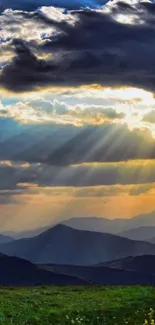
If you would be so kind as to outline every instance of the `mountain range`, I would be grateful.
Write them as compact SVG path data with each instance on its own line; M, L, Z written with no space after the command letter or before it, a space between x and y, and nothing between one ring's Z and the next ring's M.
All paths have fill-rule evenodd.
M87 282L74 276L71 276L63 274L58 274L55 272L50 272L46 270L44 270L38 266L31 263L32 262L15 257L11 257L0 254L0 285L4 285L8 286L15 285L29 285L50 284L59 285L63 284L70 285L82 285L87 284Z
M149 256L131 257L99 265L82 266L68 265L47 264L35 265L26 260L15 257L11 257L1 254L0 255L0 285L6 286L51 285L89 285L93 284L104 285L117 285L119 284L124 285L145 284L150 285L155 284L155 256Z
M155 236L155 211L145 214L141 214L129 219L122 219L118 218L114 219L109 219L102 217L89 217L81 218L83 217L75 218L71 218L63 221L60 223L70 227L81 230L87 230L96 232L100 232L113 234L135 240L149 241L152 242L152 240ZM43 227L39 227L35 229L28 230L15 232L11 231L1 232L3 236L7 236L17 239L28 238L36 236L42 233L56 225L55 223L53 224L47 225ZM0 242L1 245L1 239Z
M155 256L151 255L144 255L142 256L135 256L137 257L130 256L123 259L120 259L103 263L96 265L99 267L105 266L111 268L123 270L130 271L142 272L146 274L151 274L155 275Z
M153 242L155 243L153 240L155 236L155 226L144 226L142 227L134 228L120 232L118 235L134 240L139 240L148 241L153 243Z
M122 236L127 237L131 239L145 240L149 238L155 237L155 232L153 236L152 236L153 230L151 230L153 226L155 230L155 210L149 213L137 215L132 218L128 219L124 219L118 218L114 219L110 219L102 217L86 217L72 218L62 221L61 223L76 229L83 230L88 230L97 232L101 232L115 234ZM14 231L9 231L1 232L3 235L11 237L15 239L27 238L36 236L56 225L55 223L29 230L13 232ZM131 232L138 228L143 228L143 233L139 235L139 238L133 235L133 239L132 236L132 232L130 235L130 229ZM144 233L146 228L146 234ZM129 233L126 234L126 230ZM151 236L150 235L150 231L151 231Z
M80 230L88 230L101 232L105 232L113 234L121 234L126 231L143 227L155 227L155 211L153 211L147 214L141 214L129 219L120 219L118 218L114 219L110 219L98 217L76 218L72 218L64 221L63 224ZM155 237L155 232L154 235Z
M105 285L116 285L120 284L122 285L126 284L130 285L137 284L155 284L155 256L150 255L146 256L131 257L97 265L85 266L63 265L46 264L39 266L45 270L57 272L57 273L75 276L91 282L92 283L100 284Z
M34 263L45 264L53 263L51 264L89 265L113 260L129 256L146 255L150 254L155 256L155 245L151 243L142 241L136 241L111 234L80 230L74 229L65 225L60 224L51 228L37 236L30 238L15 240L5 244L0 244L0 252L7 255L14 256L28 260Z
M155 230L153 213L151 213L148 219L148 224L152 222L152 226L148 225L139 226L145 219L143 215L129 220L124 220L120 228L122 219L111 220L100 218L79 218L71 219L50 228L46 227L37 229L31 232L29 238L14 239L4 234L0 235L0 285L34 285L39 284L74 285L103 284L101 285L130 284L155 284ZM110 230L116 233L109 233L104 231L105 229ZM133 225L136 227L127 229ZM124 228L127 230L117 231Z
M11 237L6 235L0 234L0 244L2 244L7 243L12 241L14 239Z

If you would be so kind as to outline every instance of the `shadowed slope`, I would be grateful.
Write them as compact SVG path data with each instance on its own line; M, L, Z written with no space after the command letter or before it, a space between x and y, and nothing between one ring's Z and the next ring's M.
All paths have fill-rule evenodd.
M150 274L145 274L142 270L138 272L134 271L118 269L108 267L104 266L83 266L63 265L45 264L39 266L43 268L44 269L50 271L55 271L61 274L72 275L97 284L108 285L120 285L147 284L151 284L155 283L155 276Z
M0 285L24 285L47 284L78 284L78 285L82 284L86 284L86 282L73 276L56 274L55 272L49 272L45 270L41 269L37 266L28 261L15 257L11 257L1 254L0 257Z

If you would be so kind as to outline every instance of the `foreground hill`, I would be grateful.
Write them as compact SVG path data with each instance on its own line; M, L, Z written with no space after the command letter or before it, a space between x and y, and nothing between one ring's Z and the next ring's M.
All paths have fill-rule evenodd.
M45 270L57 272L57 273L62 274L70 275L89 281L93 283L105 285L124 285L143 284L147 284L147 285L155 283L155 276L154 276L150 274L145 274L144 275L143 270L139 270L139 272L130 270L117 269L105 266L85 266L65 265L44 264L39 266Z
M135 271L147 274L151 274L155 275L155 256L151 255L144 255L142 256L135 256L137 257L130 256L125 258L112 261L104 263L101 263L95 266L100 267L102 266L116 269L132 271Z
M155 245L146 242L134 241L114 235L103 233L87 231L82 231L70 228L64 225L58 225L33 238L17 240L7 244L0 245L0 252L9 255L23 258L35 263L42 263L81 265L89 265L121 258L132 255L134 256L147 254L155 254Z
M19 258L6 256L2 254L0 256L0 285L24 285L47 284L69 284L74 284L78 285L82 284L86 284L86 282L75 277L64 275L57 274L53 272L49 272L45 270L41 269L37 266L28 261Z

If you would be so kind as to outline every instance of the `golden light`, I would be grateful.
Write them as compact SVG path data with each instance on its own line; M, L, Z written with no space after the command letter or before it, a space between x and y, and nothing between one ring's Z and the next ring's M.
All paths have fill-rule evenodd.
M153 94L143 89L128 87L123 87L119 88L106 88L103 90L103 94L108 97L113 98L119 99L123 101L127 101L138 100L144 102L148 105L150 105L155 104L155 100Z

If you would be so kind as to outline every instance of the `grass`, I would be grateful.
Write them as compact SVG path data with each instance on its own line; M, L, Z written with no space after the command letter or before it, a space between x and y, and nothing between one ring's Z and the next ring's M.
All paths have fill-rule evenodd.
M91 287L44 287L22 288L0 288L0 324L7 325L13 324L18 325L67 325L71 324L80 325L127 325L143 325L146 319L151 324L148 313L151 308L155 309L155 288L151 287L136 286L126 287L99 287L93 286Z

